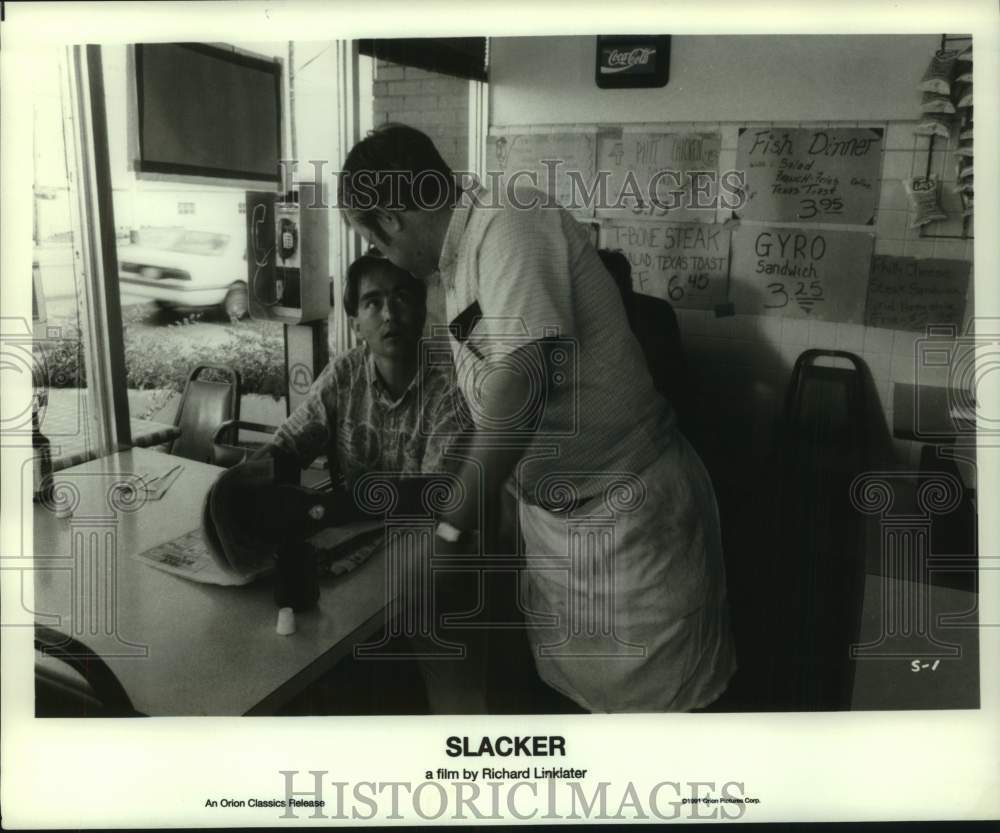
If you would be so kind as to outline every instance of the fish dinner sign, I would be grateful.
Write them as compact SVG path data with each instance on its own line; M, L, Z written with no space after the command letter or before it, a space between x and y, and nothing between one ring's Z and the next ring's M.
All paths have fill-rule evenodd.
M854 225L873 225L879 181L883 143L883 130L879 128L749 128L740 129L737 147L737 169L745 174L745 205L737 213L743 220Z

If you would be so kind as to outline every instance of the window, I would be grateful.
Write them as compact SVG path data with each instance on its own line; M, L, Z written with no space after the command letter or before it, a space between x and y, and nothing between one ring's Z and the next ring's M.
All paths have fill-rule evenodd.
M136 171L136 142L129 137L128 99L136 77L129 70L129 47L122 44L102 47L115 222L118 228L119 294L123 331L125 382L131 419L156 424L173 424L188 375L198 364L221 364L237 371L241 378L240 418L267 425L278 425L286 415L284 336L281 324L248 318L245 192L248 187L224 180L186 179L175 173L154 178ZM283 56L279 50L268 61Z
M89 301L83 282L80 233L83 223L77 186L80 180L72 130L73 121L66 52L55 48L39 57L33 120L33 249L34 327L26 330L28 338L34 337L32 348L34 389L40 430L51 441L54 466L65 467L99 452L102 409L89 392L87 370Z

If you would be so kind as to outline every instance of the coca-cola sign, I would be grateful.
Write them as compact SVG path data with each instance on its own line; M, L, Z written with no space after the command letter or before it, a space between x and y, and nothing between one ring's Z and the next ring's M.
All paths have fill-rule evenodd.
M641 87L663 86L667 83L669 59L669 36L598 36L596 81L599 87Z
M606 63L601 69L603 74L622 72L634 66L649 66L651 56L655 56L656 49L645 47L639 47L629 50L619 50L611 47L606 59Z

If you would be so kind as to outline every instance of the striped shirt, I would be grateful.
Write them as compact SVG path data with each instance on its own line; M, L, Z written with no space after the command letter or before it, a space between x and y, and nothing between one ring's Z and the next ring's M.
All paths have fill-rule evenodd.
M675 426L673 408L655 389L640 346L630 330L618 288L603 265L584 227L562 208L542 208L538 191L534 209L490 208L482 192L472 192L451 216L439 263L452 329L457 376L477 424L496 417L479 409L476 392L518 347L551 338L559 339L543 372L552 377L531 379L544 393L544 406L516 473L520 494L519 527L525 541L524 604L549 623L527 629L540 678L588 710L602 712L682 710L704 707L723 691L735 667L717 508L708 472ZM506 411L516 413L520 403L510 402ZM531 351L518 352L518 365ZM572 512L554 509L574 503Z
M464 194L450 221L439 262L449 319L476 322L452 342L458 381L478 425L483 425L476 399L483 377L520 346L546 338L559 339L562 348L551 353L550 378L543 380L544 400L529 447L516 472L523 500L537 504L542 498L534 492L540 478L553 471L570 475L582 499L601 490L605 472L640 472L659 454L675 423L672 408L655 389L640 347L629 328L620 294L590 241L586 228L562 208L546 207L543 193L526 189L518 195L522 204L535 198L533 208L498 207L484 188Z
M275 444L294 455L303 468L322 454L327 454L333 482L349 486L364 473L378 472L393 475L434 473L443 470L444 454L451 440L468 422L463 399L454 383L454 371L450 361L440 362L440 352L424 351L421 356L436 355L438 360L421 362L422 367L401 397L393 401L377 371L373 357L365 347L357 347L335 357L317 378L305 400L278 429L274 438Z

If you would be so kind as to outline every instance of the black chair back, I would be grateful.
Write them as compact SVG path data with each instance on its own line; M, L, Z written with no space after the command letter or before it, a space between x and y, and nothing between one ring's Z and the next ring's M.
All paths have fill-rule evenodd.
M180 435L167 447L170 454L208 463L212 462L215 435L224 422L239 419L241 388L239 373L233 369L224 365L203 364L195 368L188 377L175 420L175 424L180 430ZM222 382L205 378L210 372L217 377L222 376Z
M800 354L791 375L779 445L776 527L777 550L771 567L769 643L773 646L768 707L784 710L845 710L851 707L855 663L850 657L850 646L859 641L865 574L864 519L850 501L850 484L868 465L864 365L858 356L844 351L811 349ZM824 359L840 360L841 366L817 363Z
M46 663L43 659L36 663L35 686L36 717L127 717L140 716L135 710L124 688L114 673L101 658L79 640L44 626L35 624L34 648L39 655L55 659L56 663Z

